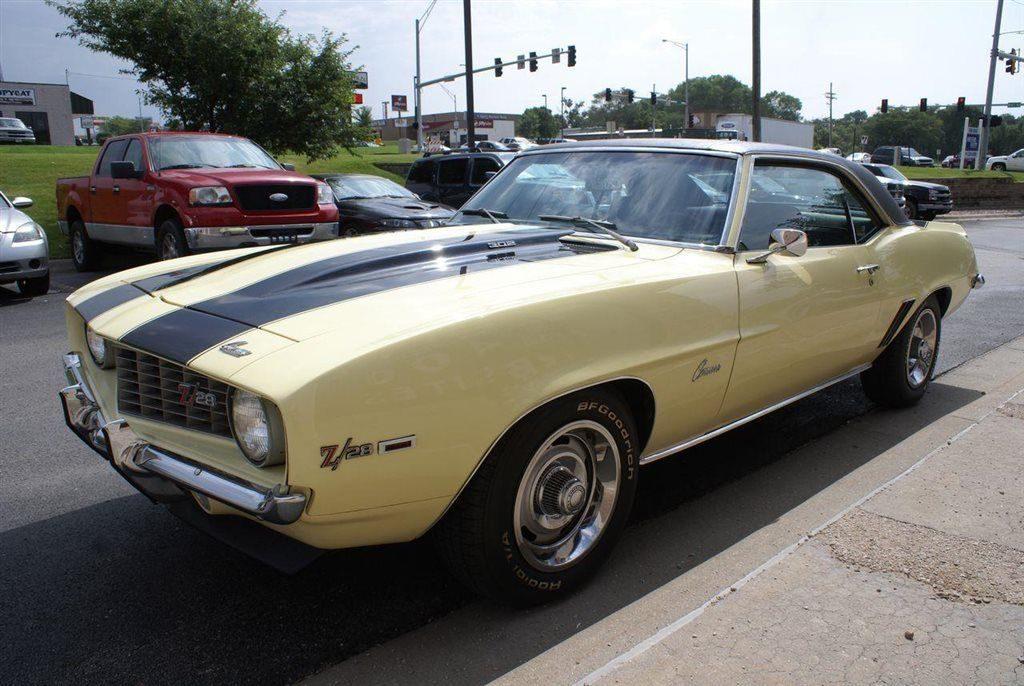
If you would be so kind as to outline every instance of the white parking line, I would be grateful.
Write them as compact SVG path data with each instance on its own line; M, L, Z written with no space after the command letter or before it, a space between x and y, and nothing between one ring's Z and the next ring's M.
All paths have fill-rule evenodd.
M737 591L767 570L773 567L797 550L800 546L856 508L910 474L937 454L967 434L999 408L994 408L950 438L942 445L929 452L901 473L877 487L831 517L742 577L728 587L721 590L696 608L614 658L577 681L573 686L590 686L632 661L697 619L711 606ZM1008 398L1000 407L1014 400L1024 389L1020 389Z

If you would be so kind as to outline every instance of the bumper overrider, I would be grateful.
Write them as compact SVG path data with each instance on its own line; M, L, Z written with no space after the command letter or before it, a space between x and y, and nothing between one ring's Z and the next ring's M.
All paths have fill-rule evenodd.
M297 521L304 511L307 499L303 493L292 493L282 484L269 488L211 469L187 458L159 448L139 438L124 419L107 420L84 379L79 355L70 352L64 356L64 366L69 385L59 392L67 425L82 440L111 464L114 469L139 490L156 502L172 502L189 498L193 494L215 500L267 523L285 525Z

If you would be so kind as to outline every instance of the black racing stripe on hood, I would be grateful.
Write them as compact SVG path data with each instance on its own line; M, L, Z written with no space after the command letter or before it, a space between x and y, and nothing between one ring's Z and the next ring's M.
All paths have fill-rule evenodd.
M73 308L88 322L100 315L118 306L145 294L134 286L127 284L122 284L81 301Z
M250 252L234 258L179 269L132 282L134 286L150 294L158 290L171 287L234 265L284 249L296 247L296 243L268 248L260 251Z
M235 337L252 328L245 324L185 308L161 316L130 331L121 337L120 341L127 345L184 365L197 355L219 343Z
M559 240L573 231L544 229L523 230L494 233L472 234L465 237L387 246L333 257L296 268L227 294L191 305L192 309L246 323L253 327L352 298L465 273L523 262L571 256L579 251Z

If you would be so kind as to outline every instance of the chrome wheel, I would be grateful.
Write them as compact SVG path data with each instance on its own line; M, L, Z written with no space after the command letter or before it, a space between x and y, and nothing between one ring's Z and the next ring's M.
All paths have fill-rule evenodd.
M545 440L528 463L518 488L514 509L514 527L517 545L524 558L535 568L548 572L564 569L574 564L594 548L613 514L621 477L618 446L609 431L596 421L582 420L565 425Z
M180 256L180 252L177 240L173 232L166 232L161 240L160 249L160 258L163 260L173 259Z
M906 370L908 382L912 388L920 387L930 376L937 350L937 339L938 327L935 314L931 309L926 308L921 310L914 322L906 353Z
M75 231L72 236L72 248L75 261L79 264L83 264L85 261L85 247L84 240L80 231Z

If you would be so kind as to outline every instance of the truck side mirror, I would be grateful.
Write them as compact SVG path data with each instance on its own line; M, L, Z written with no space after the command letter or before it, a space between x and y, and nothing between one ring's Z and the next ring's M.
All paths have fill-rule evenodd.
M295 171L295 165L291 163L281 163L281 166L284 170L289 171Z
M111 163L110 168L111 177L115 179L134 179L141 178L142 173L136 170L133 161L118 161Z

